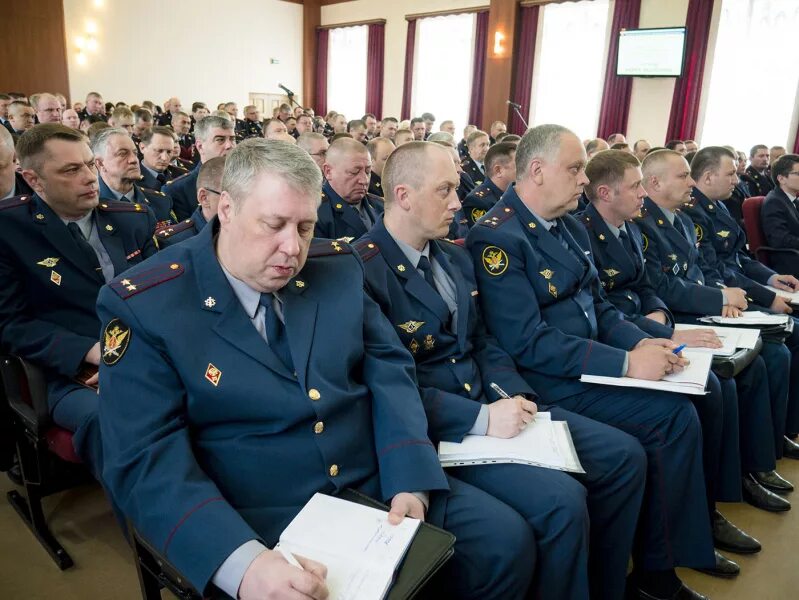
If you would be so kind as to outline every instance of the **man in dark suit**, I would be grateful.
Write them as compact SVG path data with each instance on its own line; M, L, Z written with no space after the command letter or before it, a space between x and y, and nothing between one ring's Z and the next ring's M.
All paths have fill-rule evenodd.
M100 389L111 391L99 414L107 458L105 473L109 489L138 530L205 596L216 586L235 599L250 600L272 597L327 598L324 565L298 556L302 569L292 566L273 548L287 525L315 493L334 495L351 487L391 505L389 520L396 524L408 515L442 526L456 534L455 552L438 577L442 589L431 597L453 596L466 599L520 599L527 596L535 547L524 521L509 507L468 484L444 475L427 433L427 423L413 373L413 361L376 304L363 292L363 264L348 244L312 239L321 189L321 173L303 150L281 142L255 138L243 141L227 158L217 218L196 237L158 253L151 261L105 287L97 304L103 333ZM164 320L163 314L179 305L187 318Z
M749 160L750 164L741 178L747 185L751 196L765 196L774 188L774 184L768 174L769 162L769 150L767 146L760 144L751 147Z
M500 198L509 185L515 181L516 175L515 157L516 151L516 143L498 143L490 147L486 154L485 161L486 176L485 180L468 194L463 202L463 212L470 228L474 225L476 221L492 208Z
M712 568L715 564L711 527L704 501L688 501L705 497L700 424L691 401L679 394L581 383L582 374L657 380L685 364L670 340L652 338L629 321L604 298L591 257L590 244L585 230L568 212L573 210L585 183L586 152L579 138L565 127L545 124L526 131L516 151L517 181L470 231L466 241L474 262L481 303L488 329L514 360L520 373L541 397L543 403L552 404L618 428L638 438L648 457L648 473L631 583L637 597L687 600L704 598L681 583L674 567ZM667 487L658 486L657 481L669 481Z
M793 250L796 252L770 252L769 260L773 268L780 273L788 273L799 278L799 154L784 154L771 165L771 176L776 187L767 194L761 210L761 223L768 245L778 249Z
M371 169L371 159L369 153L363 144L351 138L340 138L331 144L327 151L326 160L322 168L325 179L322 189L322 200L318 213L318 220L315 227L315 236L324 238L352 240L360 237L372 227L383 210L382 199L368 193Z
M97 392L74 380L82 370L99 364L101 355L98 335L101 327L94 308L100 286L157 251L152 239L155 221L151 211L139 204L100 201L93 155L82 133L58 124L41 124L30 130L17 146L23 174L35 193L31 196L20 196L0 202L0 343L5 351L35 363L45 369L48 382L48 398L53 419L59 426L74 432L75 450L99 478L102 472L102 451L97 418L98 398ZM96 374L87 379L87 384L97 386Z
M416 361L416 373L427 415L431 440L461 442L467 434L506 438L516 436L525 423L532 420L537 396L516 370L512 360L486 331L477 303L474 270L468 253L460 246L441 240L460 204L454 189L459 181L448 149L415 141L400 148L386 165L386 216L355 244L364 261L367 292L375 299ZM450 471L455 477L468 482L508 504L523 516L536 536L538 548L533 596L544 598L622 598L643 486L634 491L635 482L643 480L645 459L641 447L630 435L554 407L546 407L554 419L567 421L586 474L577 475L520 465L485 465L461 467ZM494 382L513 396L503 399L489 386ZM586 538L589 513L591 541Z

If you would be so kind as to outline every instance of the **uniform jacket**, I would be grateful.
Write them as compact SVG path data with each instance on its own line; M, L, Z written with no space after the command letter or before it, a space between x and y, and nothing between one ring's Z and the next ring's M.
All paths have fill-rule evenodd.
M486 178L483 182L468 194L463 202L463 211L470 229L476 221L492 208L501 197L502 192L494 183L490 178Z
M749 166L741 177L742 180L746 183L750 193L753 196L765 196L774 188L774 184L768 174L761 174L751 166Z
M318 216L314 236L333 239L349 238L348 242L359 238L367 232L366 228L356 209L340 197L326 180L322 188L322 199L318 212ZM374 222L383 212L383 203L382 199L367 193L362 202L366 203L372 213Z
M741 228L745 230L742 207L745 200L752 195L749 192L747 184L740 180L735 186L730 197L726 200L722 201Z
M159 249L163 249L170 246L192 237L199 233L205 227L207 223L203 214L202 209L199 205L198 207L190 218L173 225L166 225L159 228L155 231L155 236Z
M190 217L198 205L196 189L197 180L201 163L198 162L194 169L187 174L167 182L162 191L172 199L172 208L178 221L184 220Z
M156 219L156 228L161 227L175 223L177 219L172 209L172 201L170 197L159 191L145 188L137 184L133 184L133 189L131 201L149 207L152 211ZM99 181L99 191L101 199L115 201L116 197L104 180L100 176Z
M461 166L464 172L469 175L476 186L480 186L486 178L485 174L480 169L469 154L461 161Z
M100 325L94 309L98 293L104 282L103 276L86 258L61 220L39 196L16 196L0 203L0 343L5 351L35 362L46 369L50 380L59 376L68 378L77 374L83 357L98 340ZM93 214L97 232L114 265L114 272L118 274L157 252L152 237L155 221L151 212L141 205L118 202L102 201Z
M767 194L761 209L761 224L768 246L778 248L799 250L799 209L781 188L776 187ZM774 252L769 255L769 262L777 272L795 274L799 273L799 254Z
M703 266L707 279L723 281L725 285L743 288L756 304L768 308L774 300L775 294L764 287L768 279L775 272L746 254L746 236L733 217L721 203L712 201L694 187L693 200L685 204L684 211L692 219L699 244L699 248L704 260Z
M440 294L427 283L390 235L381 219L355 246L364 261L367 293L378 303L406 347L414 357L419 385L427 416L431 439L460 442L473 426L482 404L499 398L489 385L493 381L510 394L533 394L532 390L516 371L512 360L486 331L477 304L477 288L470 256L463 248L450 242L434 240L430 242L431 255L454 282L458 307L454 331L450 323L452 316Z
M586 232L574 217L567 215L557 220L570 250L566 248L534 218L511 185L496 205L470 231L466 243L472 255L483 312L489 330L514 360L520 373L547 403L588 390L588 386L578 381L582 374L621 376L627 352L648 335L631 323L603 296L598 275L590 257L590 243Z
M382 182L381 177L372 171L370 175L370 181L368 191L369 194L381 197L382 198L384 197L384 193L382 187Z
M586 229L589 237L594 264L598 272L600 283L609 301L631 321L645 331L657 337L671 338L673 332L672 328L649 319L646 315L655 311L663 311L673 324L673 318L665 303L657 295L646 273L643 253L641 232L633 222L626 222L626 228L633 251L632 256L610 229L602 216L596 209L594 204L590 203L584 212L577 217Z
M219 565L242 543L255 538L272 547L285 527L315 492L332 493L351 487L385 501L402 491L447 490L446 480L426 431L427 423L415 383L412 359L375 303L363 293L363 264L347 245L320 241L300 274L279 292L295 372L290 371L256 331L224 274L213 249L214 227L206 227L199 235L157 254L154 258L102 289L97 306L104 333L99 389L110 391L101 401L100 422L104 440L105 483L138 530L178 568L198 590L204 590ZM180 305L185 318L164 321L163 315Z
M724 282L719 278L707 280L705 272L712 273L711 269L703 268L704 260L698 248L699 244L693 222L689 217L681 212L676 212L675 220L679 220L687 236L682 234L671 224L661 209L649 198L645 198L641 216L634 220L642 232L642 248L648 277L659 298L663 300L672 312L696 315L720 315L723 307L723 297L720 287Z
M172 165L169 165L164 172L165 182L161 183L158 179L149 172L142 162L140 168L142 176L140 182L141 187L157 191L161 191L162 187L168 182L185 174L185 172L182 168L178 168Z
M244 123L243 134L245 138L254 137L264 137L263 129L261 123L247 120L245 120Z

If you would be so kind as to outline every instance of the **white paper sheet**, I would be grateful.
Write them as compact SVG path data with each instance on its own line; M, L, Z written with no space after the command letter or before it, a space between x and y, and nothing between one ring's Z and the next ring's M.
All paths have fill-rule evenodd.
M783 315L771 314L760 311L744 311L741 317L735 318L731 317L711 316L704 317L699 320L704 322L728 325L761 325L765 326L780 325L788 323L789 315Z

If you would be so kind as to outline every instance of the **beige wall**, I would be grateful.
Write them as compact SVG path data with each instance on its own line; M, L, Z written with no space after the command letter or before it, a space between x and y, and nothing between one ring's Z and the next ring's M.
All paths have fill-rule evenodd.
M179 96L185 108L189 108L192 101L204 101L214 108L221 101L236 101L241 109L247 103L250 93L281 93L276 84L281 83L302 95L302 5L274 0L229 0L222 2L211 0L183 0L167 3L157 0L140 0L136 2L104 0L97 9L94 0L63 0L64 7L70 89L73 100L82 100L88 91L99 91L108 100L136 103L148 98L159 104L172 95ZM97 53L87 53L87 64L77 64L75 37L84 34L88 18L96 22L99 47ZM279 64L270 64L270 58L278 59Z
M407 29L405 15L410 14L484 6L488 6L488 0L403 0L399 1L379 0L357 0L322 7L322 25L326 25L373 19L386 19L384 92L383 115L400 118Z

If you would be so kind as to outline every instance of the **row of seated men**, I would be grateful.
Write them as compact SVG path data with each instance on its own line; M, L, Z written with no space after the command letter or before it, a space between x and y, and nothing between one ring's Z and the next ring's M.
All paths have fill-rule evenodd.
M0 342L5 350L46 367L53 420L74 433L75 448L106 490L113 505L201 591L218 588L232 597L325 597L324 566L301 557L302 571L268 549L312 494L356 488L390 505L392 521L411 515L444 527L458 536L454 556L431 586L431 597L490 598L636 598L703 598L680 581L673 569L686 565L714 575L734 576L739 567L713 548L746 554L760 551L760 543L725 519L714 503L745 500L767 511L788 511L790 484L775 472L777 458L799 455L788 435L799 432L797 332L784 343L766 340L760 356L734 380L710 376L705 397L582 384L581 374L659 379L686 366L677 344L719 347L713 330L674 332L674 325L708 313L735 316L751 305L786 314L791 308L762 284L799 289L796 278L769 270L744 253L745 237L721 204L736 181L732 152L716 147L701 149L689 165L679 153L661 149L640 162L624 151L599 152L589 163L582 142L565 128L548 124L531 129L517 142L486 143L481 170L487 177L472 195L496 186L502 196L467 231L465 249L446 240L464 207L458 195L461 164L453 138L403 144L385 156L381 167L382 200L368 194L376 148L387 142L338 139L315 155L299 145L254 138L237 145L230 120L210 115L196 124L200 167L163 188L174 209L192 220L159 228L152 206L137 201L137 151L126 129L104 128L89 144L83 135L59 124L38 124L20 137L15 150L31 192L0 203ZM542 410L568 422L585 475L514 465L462 467L442 472L434 449L437 441L461 441L466 434L514 437ZM592 202L578 219L571 215L584 189ZM86 364L99 366L98 374L80 383L74 377ZM1 146L14 158L9 136L0 129ZM501 399L489 384L496 383L511 396ZM181 319L163 319L179 305Z

